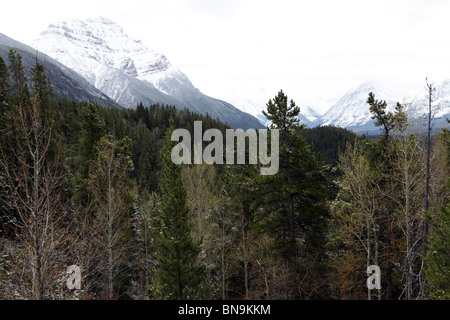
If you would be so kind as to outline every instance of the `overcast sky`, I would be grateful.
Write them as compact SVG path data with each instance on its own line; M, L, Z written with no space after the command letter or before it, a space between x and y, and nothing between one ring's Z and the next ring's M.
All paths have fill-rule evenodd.
M37 1L4 1L1 6L3 13L0 22L0 32L27 44L52 22L59 22L71 17L84 19L101 15L116 21L132 39L140 39L148 47L166 55L170 61L186 73L193 83L203 92L217 98L230 99L233 95L268 101L281 89L297 102L311 101L323 111L350 89L365 81L373 79L414 86L420 89L424 84L427 76L436 83L450 77L450 1L440 0L338 0L295 1L291 0L142 0L112 1L80 0L76 1L41 0Z

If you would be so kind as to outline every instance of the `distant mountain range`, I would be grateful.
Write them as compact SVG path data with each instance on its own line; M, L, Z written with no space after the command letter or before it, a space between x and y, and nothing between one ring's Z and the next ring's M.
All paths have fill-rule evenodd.
M64 97L78 101L90 101L109 107L135 108L139 102L149 105L156 103L174 105L178 108L188 108L194 112L209 115L229 124L232 128L264 128L267 122L261 111L266 108L266 102L272 97L263 90L253 97L241 98L237 95L230 103L207 96L198 90L184 73L170 62L165 55L153 51L142 45L141 41L132 39L126 35L121 27L107 18L99 17L83 21L75 19L49 25L29 47L0 33L0 55L7 62L10 47L22 55L27 72L37 60L44 64L46 71L58 97ZM393 84L376 81L368 81L355 88L350 90L335 103L323 114L317 111L312 102L296 102L301 111L298 119L309 127L328 125L340 127L370 135L378 134L380 129L375 127L366 102L369 92L374 92L377 99L387 101L389 111L393 111L397 101L403 103L411 118L420 120L425 117L428 105L425 90L419 92ZM434 125L435 129L447 127L446 118L450 118L450 79L436 85L439 98L434 104L435 116Z
M411 88L392 83L376 81L368 81L355 88L348 90L338 101L331 105L325 113L318 112L313 103L309 102L295 101L300 108L299 122L306 124L308 128L320 126L333 126L345 128L363 134L375 135L380 133L380 128L375 127L373 119L372 121L367 101L369 93L373 92L377 100L386 100L388 110L393 112L397 102L403 103L405 109L410 118L420 125L427 116L428 102L424 88L420 93ZM447 80L435 85L438 99L433 104L434 122L434 129L449 127L445 119L450 117L450 80ZM266 103L271 97L263 97L258 94L256 99L238 98L231 101L238 107L243 108L248 112L258 118L262 123L267 124L265 118L262 113Z
M375 81L371 81L362 84L358 87L349 91L341 98L323 115L312 125L329 125L346 128L353 131L359 131L362 133L375 134L379 133L379 128L375 127L367 103L368 93L373 92L377 100L386 100L388 110L393 112L397 102L400 102L404 107L410 119L419 120L418 122L426 117L428 109L428 101L426 98L426 91L419 92L415 92L409 89L394 85ZM447 80L440 84L436 85L439 99L433 103L434 121L435 129L447 127L445 118L450 118L450 81Z

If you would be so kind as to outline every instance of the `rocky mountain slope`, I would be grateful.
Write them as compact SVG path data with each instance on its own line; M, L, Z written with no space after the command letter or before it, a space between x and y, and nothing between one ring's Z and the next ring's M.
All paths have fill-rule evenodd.
M208 114L225 122L236 128L262 128L261 123L254 117L236 108L227 102L204 95L193 85L185 74L168 60L166 56L145 47L140 41L130 38L119 25L103 16L82 21L77 19L72 19L59 23L49 25L32 44L37 50L42 51L83 76L90 83L119 104L125 107L134 108L140 101L145 104L160 103L174 105L180 108L186 107L195 112L203 114Z
M100 104L109 107L119 107L119 105L99 90L92 85L83 77L52 58L30 47L12 39L0 33L0 55L8 64L8 56L10 49L16 50L22 57L22 62L28 75L31 67L35 65L37 61L44 65L46 74L51 82L54 89L54 93L60 98L65 97L77 101L88 101Z

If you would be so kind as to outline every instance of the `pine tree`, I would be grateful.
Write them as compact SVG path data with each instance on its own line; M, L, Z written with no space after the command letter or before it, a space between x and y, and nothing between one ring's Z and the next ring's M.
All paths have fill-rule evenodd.
M88 202L89 192L87 184L90 168L96 157L96 146L105 134L105 121L99 114L96 106L92 104L87 104L82 106L81 111L82 118L81 127L81 137L79 141L78 154L76 157L76 162L78 165L77 171L75 177L75 187L76 185L75 199L79 204L83 205Z
M96 106L92 104L87 104L82 107L81 112L83 118L81 126L82 132L81 131L80 150L80 159L79 159L81 166L80 171L83 176L87 176L88 161L95 159L95 146L105 134L105 121L99 114Z
M328 213L324 202L333 194L328 188L326 175L321 157L314 155L311 147L298 132L305 127L299 124L298 117L300 110L291 99L288 105L288 98L281 90L276 97L267 103L267 112L262 112L272 124L271 128L279 130L280 140L279 147L280 167L278 173L272 176L261 176L256 183L256 190L264 195L259 204L264 214L262 218L264 222L263 227L274 240L275 247L285 260L288 267L287 275L288 283L288 297L294 299L302 297L311 297L308 288L303 288L303 293L299 286L299 274L304 270L311 274L311 270L323 262L324 255L325 235L327 227L327 219ZM311 254L316 260L312 265L308 265ZM320 296L319 289L315 294Z
M14 105L20 106L27 103L30 97L29 90L27 82L28 80L22 63L22 59L21 55L11 48L8 56L9 60L9 65L11 81L11 94L12 101Z
M189 209L186 205L186 190L183 184L181 173L182 167L171 162L171 150L175 144L171 140L171 134L174 129L174 123L173 118L170 118L170 126L166 133L165 142L165 147L161 154L164 167L162 173L161 189L162 195L162 201L160 211L160 217L162 225L160 233L157 238L157 255L158 267L157 278L160 292L154 294L157 298L176 299L194 299L198 297L200 293L200 287L205 274L205 267L197 263L197 257L201 250L201 240L194 240L191 236L191 228L189 218Z
M49 81L46 76L44 70L44 66L37 61L35 65L30 71L32 76L31 79L33 83L31 87L31 92L33 96L37 98L40 104L41 112L44 121L49 121L52 117L52 109L50 105L50 100L52 92L52 88Z
M375 120L375 126L379 126L382 127L384 140L385 144L390 137L390 132L395 125L395 123L391 112L386 112L387 105L386 101L380 101L376 99L374 94L370 91L367 103L370 105L369 109L372 114L371 118Z
M393 131L398 130L405 126L406 122L401 104L397 103L395 114L389 111L386 111L387 105L386 101L380 101L376 99L374 94L370 92L367 102L376 126L380 127L382 131L382 135L380 139L370 141L367 145L369 152L368 158L372 168L376 169L379 175L379 179L377 182L380 188L383 205L379 207L379 215L383 217L383 222L380 227L382 231L380 235L380 248L382 259L380 259L380 267L386 270L384 280L381 287L385 288L385 298L388 300L392 299L395 287L394 283L395 263L395 247L396 239L399 235L399 231L394 222L394 213L397 205L391 197L392 193L400 188L398 181L394 181L393 176L393 162L395 162L390 153L394 148L393 137Z

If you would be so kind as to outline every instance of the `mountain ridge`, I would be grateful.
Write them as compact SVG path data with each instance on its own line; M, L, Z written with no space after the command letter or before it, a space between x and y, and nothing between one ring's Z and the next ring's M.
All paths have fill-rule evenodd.
M15 40L1 33L0 34L0 55L7 63L10 49L16 50L22 57L22 62L28 75L31 68L35 65L36 61L44 65L45 70L57 97L62 98L68 98L77 101L87 101L104 105L105 106L119 108L120 106L107 96L93 86L82 77L72 70L45 54L37 51L33 48Z
M358 86L350 89L334 103L323 113L318 112L313 103L304 101L296 102L296 105L300 107L300 113L298 117L301 123L305 124L310 128L321 126L335 126L372 135L379 134L380 129L374 125L367 101L369 92L373 92L377 100L386 101L387 105L387 111L393 112L397 102L403 104L409 117L420 123L427 115L428 102L426 98L426 91L418 92L413 88L385 81L369 80L362 83ZM449 127L445 120L450 117L450 79L441 82L435 85L440 98L433 105L435 129ZM267 124L267 121L259 110L266 104L250 99L241 99L241 104L238 98L234 101L236 105L241 105L248 110L255 116L259 118L261 122ZM259 97L260 102L265 98Z
M188 108L192 111L218 118L233 127L246 129L263 127L257 119L236 108L230 103L207 96L194 86L186 75L169 61L165 55L156 52L142 45L141 41L132 39L124 33L122 28L110 19L101 17L84 20L70 19L62 22L51 24L33 42L33 46L49 55L80 74L93 85L118 103L126 107L133 108L141 101L146 104L153 103L160 103L174 105L180 108Z

